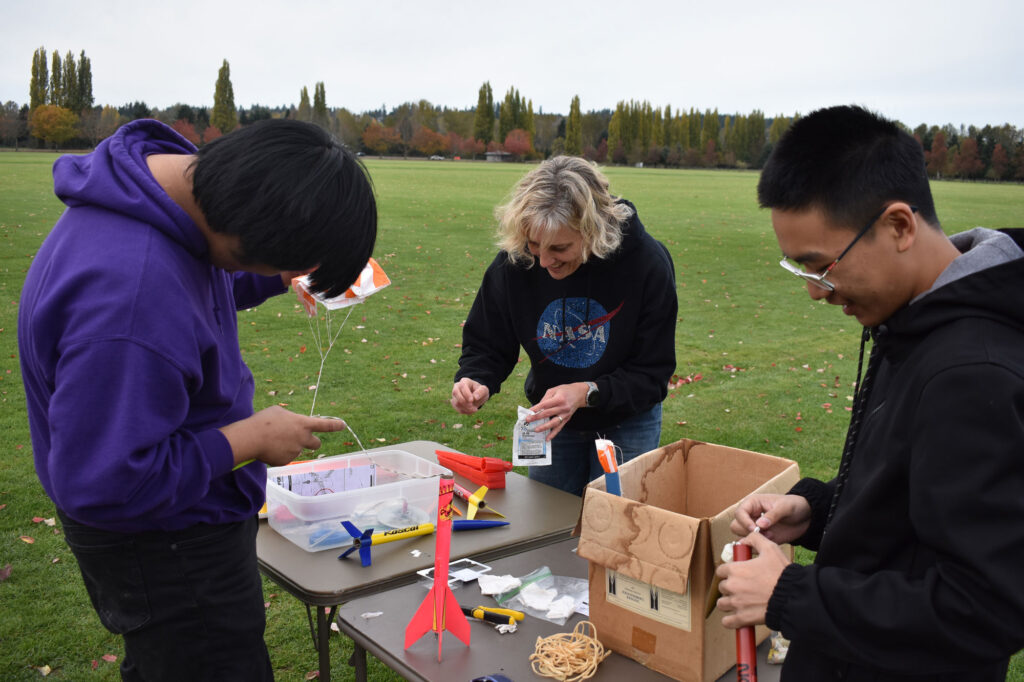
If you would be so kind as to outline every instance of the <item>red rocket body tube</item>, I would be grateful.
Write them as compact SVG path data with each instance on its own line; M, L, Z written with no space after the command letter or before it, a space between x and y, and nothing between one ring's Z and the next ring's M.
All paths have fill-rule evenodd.
M757 648L755 630L753 626L740 627L736 632L737 667L737 682L757 682ZM750 560L752 553L751 547L745 544L737 543L733 547L733 561L740 561Z

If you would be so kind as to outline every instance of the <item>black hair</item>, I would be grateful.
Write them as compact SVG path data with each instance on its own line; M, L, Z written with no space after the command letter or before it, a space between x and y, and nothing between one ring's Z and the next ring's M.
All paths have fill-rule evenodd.
M762 170L757 190L761 207L798 211L819 207L832 222L855 229L860 227L889 202L902 201L914 206L929 225L939 227L927 175L923 149L920 143L897 124L858 106L838 106L818 110L794 122L778 142Z
M371 179L361 161L323 129L314 124L284 119L269 119L243 127L200 148L193 164L193 196L213 232L239 236L244 264L256 263L287 271L319 266L310 276L312 290L334 297L341 294L357 279L373 250L377 229L377 212Z

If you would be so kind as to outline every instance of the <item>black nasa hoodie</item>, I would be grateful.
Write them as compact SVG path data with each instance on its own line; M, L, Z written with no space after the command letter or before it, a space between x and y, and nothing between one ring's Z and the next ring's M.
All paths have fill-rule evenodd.
M597 406L578 409L566 426L580 430L598 430L614 426L629 417L648 410L666 398L668 382L675 368L675 327L678 308L673 263L667 249L647 232L630 202L621 200L633 209L633 214L623 226L623 241L615 252L603 259L592 257L564 280L555 280L538 263L530 268L512 263L502 250L487 269L463 330L463 348L455 381L467 377L486 385L493 397L517 364L521 347L526 351L531 366L523 388L531 405L539 402L547 390L557 385L585 381L595 381L600 392Z

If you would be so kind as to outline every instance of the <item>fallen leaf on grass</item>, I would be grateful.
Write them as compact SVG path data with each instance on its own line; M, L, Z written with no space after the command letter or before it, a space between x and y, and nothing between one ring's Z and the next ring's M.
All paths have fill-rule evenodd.
M703 375L699 373L685 376L684 378L674 374L670 380L668 388L673 389L677 388L683 385L702 380Z
M309 680L318 679L320 676L320 670L309 671L304 677L304 680L309 681Z
M29 536L26 536L22 535L24 536L19 536L19 539L28 544L33 544L35 543L35 539Z
M106 654L100 657L107 662L112 663L117 661L117 656L112 654Z
M12 564L6 564L0 571L0 582L4 581L10 577L12 573Z
M35 669L39 671L42 676L45 677L49 675L51 671L50 666L46 665L41 666L35 666Z

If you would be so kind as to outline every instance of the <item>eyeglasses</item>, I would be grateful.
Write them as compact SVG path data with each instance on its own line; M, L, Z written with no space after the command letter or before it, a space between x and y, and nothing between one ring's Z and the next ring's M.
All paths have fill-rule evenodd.
M792 263L784 256L779 265L789 272L814 285L829 292L835 291L835 286L825 278L849 251L871 228L882 216L890 206L886 206L878 213L858 232L854 238L832 263L819 272L807 272L799 266ZM911 205L910 210L916 213L917 208Z

